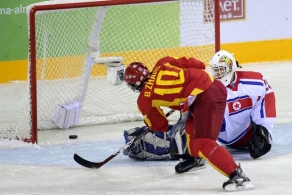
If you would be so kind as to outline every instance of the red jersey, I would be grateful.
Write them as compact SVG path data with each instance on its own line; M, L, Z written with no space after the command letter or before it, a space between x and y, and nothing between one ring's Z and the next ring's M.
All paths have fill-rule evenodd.
M194 58L189 58L184 57L180 58L176 58L167 56L159 60L153 68L149 79L141 91L137 101L138 108L145 117L144 121L146 125L152 129L152 130L165 132L168 128L168 122L161 107L166 107L177 110L187 111L189 106L192 104L196 96L205 90L213 83L214 79L212 76L205 71L205 64Z

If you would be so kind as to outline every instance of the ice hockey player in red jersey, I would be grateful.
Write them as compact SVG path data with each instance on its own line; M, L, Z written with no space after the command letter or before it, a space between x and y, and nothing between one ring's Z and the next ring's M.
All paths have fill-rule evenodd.
M275 95L273 90L261 73L257 72L237 70L236 62L238 64L233 55L225 50L221 50L212 57L210 64L213 76L222 82L226 87L228 95L227 96L227 105L225 110L224 119L218 139L220 143L233 148L240 149L248 148L250 155L255 159L266 154L270 151L272 144L272 139L271 135L276 116L276 106Z
M205 64L194 58L188 58L184 57L178 58L168 56L159 60L150 73L146 66L140 62L132 62L126 69L124 75L124 79L127 84L132 90L140 93L137 100L137 104L138 108L143 115L145 124L154 132L165 132L169 130L169 123L161 107L166 107L184 112L190 111L185 125L189 157L175 166L176 173L183 173L195 167L201 166L202 159L206 160L212 166L218 171L230 179L223 184L223 188L228 191L252 189L253 185L243 172L240 166L236 164L230 153L223 147L218 145L216 141L220 132L225 110L227 94L225 86L219 81L205 71Z

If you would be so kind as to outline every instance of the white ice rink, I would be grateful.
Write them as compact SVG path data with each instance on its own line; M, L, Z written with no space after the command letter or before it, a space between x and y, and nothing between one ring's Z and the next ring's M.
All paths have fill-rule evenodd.
M102 161L114 152L124 144L123 130L138 126L143 126L143 121L136 122L73 128L66 130L39 131L39 145L26 144L16 141L0 140L0 195L32 195L36 194L43 195L98 195L103 194L110 195L123 194L127 195L132 194L182 195L189 194L205 195L210 194L231 194L223 190L222 185L227 179L209 165L204 170L182 174L175 174L174 167L178 162L174 161L160 162L137 162L121 154L99 169L95 170L82 167L73 160L73 154L76 153L89 160L96 161ZM292 96L292 62L281 62L261 64L243 65L244 70L261 71L275 92L277 104L277 119L273 134L274 144L270 153L256 160L252 159L247 153L240 151L231 151L237 163L241 163L243 171L251 180L255 186L255 190L234 192L237 195L287 195L292 194L292 104L290 100ZM78 140L68 140L68 134L78 134Z

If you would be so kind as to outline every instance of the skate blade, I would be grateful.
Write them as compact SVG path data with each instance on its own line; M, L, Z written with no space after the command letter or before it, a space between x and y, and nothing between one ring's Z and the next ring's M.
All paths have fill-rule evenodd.
M192 172L197 171L203 169L207 168L206 167L206 165L202 165L204 166L196 167L195 167L189 170L189 172Z
M246 190L250 190L254 188L254 185L249 181L245 181L247 182L243 182L242 185L237 185L236 183L232 183L228 185L225 186L224 190L229 191L239 191Z
M204 166L196 167L195 167L185 172L179 173L180 172L176 172L174 173L179 174L186 173L193 172L203 169L207 168L206 167L206 165L202 165Z

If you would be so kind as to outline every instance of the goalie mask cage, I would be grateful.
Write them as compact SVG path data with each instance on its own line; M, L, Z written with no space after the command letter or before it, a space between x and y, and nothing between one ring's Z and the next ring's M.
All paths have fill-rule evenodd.
M75 0L50 0L27 6L29 41L28 82L21 84L25 90L21 95L21 110L13 112L18 115L9 118L16 120L0 124L1 137L23 140L29 142L37 143L37 131L43 129L52 129L57 128L52 119L58 106L72 102L79 102L82 106L79 119L79 126L139 120L143 119L137 109L136 104L138 94L132 91L123 83L117 86L108 83L106 78L107 66L95 62L96 57L110 57L119 56L123 59L122 64L128 65L134 61L141 61L151 69L158 60L165 56L179 56L196 57L208 65L211 57L220 48L219 29L219 0L190 0L186 1L132 0L93 1Z

